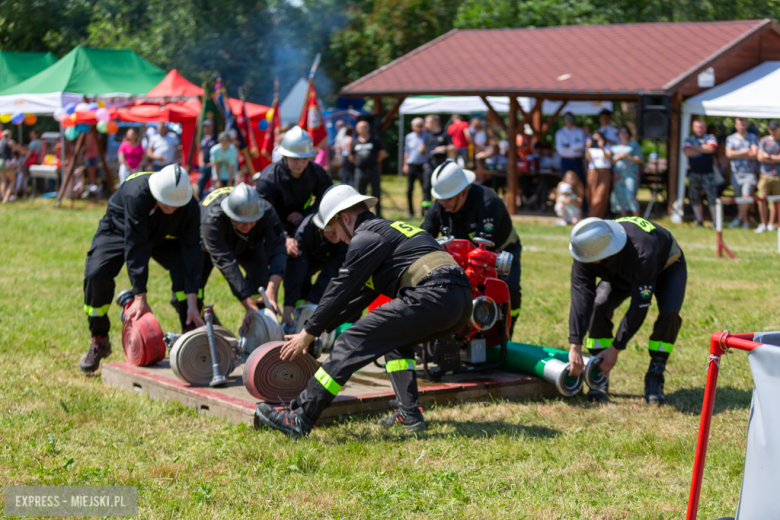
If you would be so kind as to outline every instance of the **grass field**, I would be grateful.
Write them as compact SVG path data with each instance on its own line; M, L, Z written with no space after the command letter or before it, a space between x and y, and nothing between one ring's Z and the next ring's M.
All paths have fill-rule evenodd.
M561 518L640 519L681 518L685 511L704 384L709 334L720 329L742 332L780 329L776 235L728 230L726 238L740 259L732 263L714 258L714 231L671 226L688 259L689 279L681 335L669 363L666 388L670 405L650 409L643 403L643 378L649 359L645 349L656 309L622 356L612 378L613 403L603 406L590 405L583 397L517 402L499 401L427 408L428 431L416 438L402 430L380 431L373 416L319 428L308 439L294 444L277 433L228 424L173 404L165 404L100 384L100 377L85 377L76 366L90 338L83 313L82 278L84 259L105 204L76 202L74 209L54 209L50 200L0 206L0 473L3 485L134 485L139 490L139 518L416 518ZM523 310L515 332L516 340L567 349L570 257L567 248L568 230L539 219L516 221L523 244ZM734 513L740 488L752 381L745 354L736 352L726 363L717 396L699 518L708 519ZM179 323L170 305L168 273L152 264L149 302L166 330L175 330ZM208 286L223 323L236 327L243 315L222 277L215 271ZM117 307L111 307L113 361L123 360ZM399 205L405 206L397 181L387 178L384 185ZM117 281L118 290L129 285L124 270ZM403 217L389 205L386 200L387 217Z

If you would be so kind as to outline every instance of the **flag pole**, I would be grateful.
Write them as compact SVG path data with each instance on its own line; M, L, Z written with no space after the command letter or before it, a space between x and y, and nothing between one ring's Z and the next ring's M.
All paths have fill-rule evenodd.
M242 103L242 116L246 125L247 135L249 142L248 147L244 148L241 152L244 157L245 163L249 172L251 173L250 180L256 173L252 159L252 149L257 154L257 148L251 123L247 115L245 107L245 99L242 86L238 90L239 97Z
M309 98L311 94L311 89L313 82L314 76L319 65L321 60L321 54L317 52L309 74L308 79L308 83L307 92L304 100L299 119L297 120L301 121L307 111Z

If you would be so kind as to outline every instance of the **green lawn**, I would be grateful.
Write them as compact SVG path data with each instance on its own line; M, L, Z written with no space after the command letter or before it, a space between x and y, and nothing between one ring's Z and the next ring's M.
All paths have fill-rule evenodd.
M643 375L648 365L647 341L655 310L621 358L612 380L614 402L605 406L592 406L583 398L465 404L426 409L429 430L418 438L400 430L381 431L371 416L317 429L309 439L294 444L276 432L258 431L197 415L194 411L102 385L98 377L84 377L76 365L90 342L81 300L84 257L105 205L76 202L74 209L54 209L51 200L0 205L0 474L4 485L138 485L140 518L512 518L680 518L685 512L704 383L709 334L727 328L734 332L780 330L776 235L728 230L725 235L740 261L716 260L714 231L671 226L688 259L689 281L682 331L669 365L666 388L670 406L650 409L643 404ZM567 229L539 219L516 221L523 244L523 310L515 332L516 340L566 349L570 259L567 248ZM745 354L736 352L722 368L699 518L709 519L734 513L739 495L752 382ZM175 330L179 323L170 304L168 275L156 264L151 267L149 301L165 330ZM208 289L223 322L236 328L243 314L223 278L214 272ZM111 308L114 361L123 360L117 307ZM405 200L398 182L388 177L383 185L403 209ZM401 218L406 212L392 211L386 200L387 217ZM129 286L124 271L118 279L117 290Z

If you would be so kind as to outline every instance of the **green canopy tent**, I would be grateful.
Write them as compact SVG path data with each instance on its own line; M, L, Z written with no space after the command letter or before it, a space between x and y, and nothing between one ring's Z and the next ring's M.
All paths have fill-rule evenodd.
M19 113L51 114L56 110L72 102L79 103L86 97L92 100L103 100L108 107L126 103L136 97L144 95L153 89L165 76L165 72L131 50L123 49L95 49L78 46L55 63L37 74L15 85L0 92L0 113Z
M55 63L57 59L55 55L49 52L16 52L0 50L0 92L14 86L44 70Z

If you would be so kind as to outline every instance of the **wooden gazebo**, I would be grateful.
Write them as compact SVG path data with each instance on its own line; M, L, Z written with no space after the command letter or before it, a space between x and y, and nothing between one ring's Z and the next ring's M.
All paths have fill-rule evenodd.
M559 114L544 119L541 112L542 100L600 100L638 102L641 95L670 95L672 102L672 121L668 152L669 206L676 200L680 122L679 112L683 100L704 90L698 86L698 75L712 66L717 85L765 61L780 60L780 26L768 19L743 21L657 23L569 26L529 29L453 30L344 87L340 93L345 96L374 98L375 114L384 115L383 126L390 125L405 97L415 95L458 95L481 96L492 114L503 126L509 136L510 158L516 155L516 135L527 123L536 135L544 134ZM508 166L508 194L506 204L513 214L518 187L515 161L510 160ZM486 96L510 96L510 108L507 121L498 116L487 101ZM518 95L536 98L535 106L528 114L518 105ZM396 98L391 111L382 114L382 100L386 97Z

